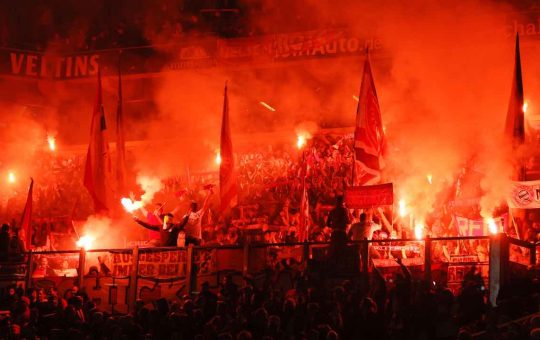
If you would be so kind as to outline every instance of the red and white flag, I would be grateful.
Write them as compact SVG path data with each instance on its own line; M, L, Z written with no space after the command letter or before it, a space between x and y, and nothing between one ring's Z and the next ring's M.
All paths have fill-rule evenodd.
M24 243L26 249L30 249L32 244L31 239L32 241L32 226L31 224L32 214L33 186L34 182L32 178L30 184L26 203L23 212L21 220L21 225L20 229L22 234L20 236Z
M358 104L354 137L355 158L353 172L353 185L355 186L376 184L380 182L381 176L381 171L384 166L383 157L386 145L380 109L369 60L368 56L366 56Z
M234 207L237 203L238 198L237 179L234 164L234 159L230 129L229 112L229 106L227 92L227 86L225 86L224 95L224 99L221 130L220 151L221 162L220 165L220 192L221 212L225 211L229 208Z
M90 140L87 155L84 178L84 185L93 199L95 212L102 213L107 213L109 210L109 206L112 193L110 184L111 172L111 163L109 149L106 132L106 123L102 100L102 92L100 71L98 69L98 84L95 104L94 105L91 127Z

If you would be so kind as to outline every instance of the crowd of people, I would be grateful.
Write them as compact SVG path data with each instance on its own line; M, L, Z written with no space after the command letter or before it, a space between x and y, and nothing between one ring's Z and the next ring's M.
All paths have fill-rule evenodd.
M106 338L157 339L377 339L472 339L472 334L483 331L485 339L536 339L540 331L540 316L535 316L520 320L500 329L495 325L538 312L540 286L536 270L531 269L525 279L514 280L502 287L495 307L489 303L485 283L476 268L472 267L464 276L459 292L455 294L443 285L434 285L417 279L398 258L396 271L391 275L382 274L376 267L369 277L361 275L348 279L330 279L315 263L304 269L270 267L262 280L247 276L242 278L228 275L215 288L204 282L198 291L171 299L160 298L149 303L139 300L129 314L113 314L103 309L82 289L75 287L62 291L52 288L27 288L12 286L3 291L0 300L0 333L8 339L31 339L40 338L63 339L81 338L96 339ZM288 284L279 281L282 275L275 275L278 270L289 277Z

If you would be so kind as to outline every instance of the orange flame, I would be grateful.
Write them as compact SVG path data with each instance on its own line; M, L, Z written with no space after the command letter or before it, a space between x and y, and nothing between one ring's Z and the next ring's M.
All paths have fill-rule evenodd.
M219 149L216 153L215 159L215 163L218 165L220 165L222 161Z
M522 108L524 114L525 112L526 114L528 107L528 103L526 102L525 101Z
M404 199L400 199L398 205L398 212L400 217L405 217L407 214L406 204Z
M50 151L55 151L56 149L56 140L54 136L52 135L48 135L47 138L48 143Z
M76 246L83 249L87 250L91 248L95 239L93 236L87 235L83 235L85 236L80 237L78 241L76 242Z
M15 183L16 181L16 177L14 172L12 171L11 170L8 174L8 178L7 179L9 183Z
M306 143L306 137L302 135L299 135L297 138L297 142L296 144L298 149L302 149Z
M498 234L499 230L499 228L494 219L495 218L490 217L485 220L486 224L487 223L489 230L490 233L494 235Z
M425 226L421 223L417 223L414 228L415 239L419 240L423 239L424 227Z
M432 180L433 176L430 174L427 175L427 180L429 184L432 184Z
M121 203L126 211L130 213L131 213L136 210L141 208L143 206L143 202L141 201L134 201L129 198L122 198L121 201Z

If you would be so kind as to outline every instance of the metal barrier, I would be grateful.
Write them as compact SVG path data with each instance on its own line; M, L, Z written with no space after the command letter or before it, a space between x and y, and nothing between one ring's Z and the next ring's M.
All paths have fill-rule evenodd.
M55 270L53 277L62 278L79 286L93 289L89 294L100 295L102 300L106 298L114 311L115 304L125 306L126 311L133 310L138 299L149 300L172 294L177 296L197 291L203 281L208 281L210 285L216 287L223 275L242 276L256 276L266 268L284 263L302 269L309 268L309 264L327 260L332 249L330 243L320 242L280 244L246 243L242 245L170 247L81 250L26 252L24 262L13 264L0 264L1 269L11 265L20 267L16 273L3 275L0 269L0 281L23 282L27 288L51 277L44 266L51 260L62 261L62 268ZM494 303L500 286L508 277L510 262L528 266L536 264L536 244L510 238L503 234L491 236L453 237L443 238L372 240L348 242L346 257L335 266L348 269L348 275L367 278L366 274L374 266L382 268L396 266L394 258L403 258L403 264L416 270L417 277L431 283L447 275L447 283L458 282L463 271L472 266L478 266L489 283L491 303ZM454 253L466 253L447 256L448 248ZM512 253L516 248L520 254L519 259ZM124 303L119 303L119 297L124 294ZM101 289L104 281L109 290ZM120 287L125 288L122 294ZM286 275L282 281L287 281Z

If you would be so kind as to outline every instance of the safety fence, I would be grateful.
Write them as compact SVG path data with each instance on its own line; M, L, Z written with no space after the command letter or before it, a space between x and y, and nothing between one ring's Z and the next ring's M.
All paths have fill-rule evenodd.
M61 293L76 285L84 288L88 295L99 305L112 311L127 312L138 303L148 303L163 297L168 298L180 297L198 291L204 282L216 289L226 276L234 281L242 279L250 280L252 284L269 285L274 289L285 291L293 287L296 274L306 271L312 275L319 275L323 278L339 278L368 279L366 274L374 269L391 281L394 274L400 270L400 263L406 266L415 279L446 286L455 292L459 291L462 282L467 273L474 271L482 276L493 302L501 285L513 275L518 275L529 267L536 264L536 244L510 238L503 234L489 236L481 236L413 239L371 240L350 242L345 246L338 246L323 242L266 244L262 243L246 243L242 245L169 247L77 250L61 251L39 251L22 254L20 262L0 263L0 280L6 285L16 283L29 287L47 288L56 287Z

